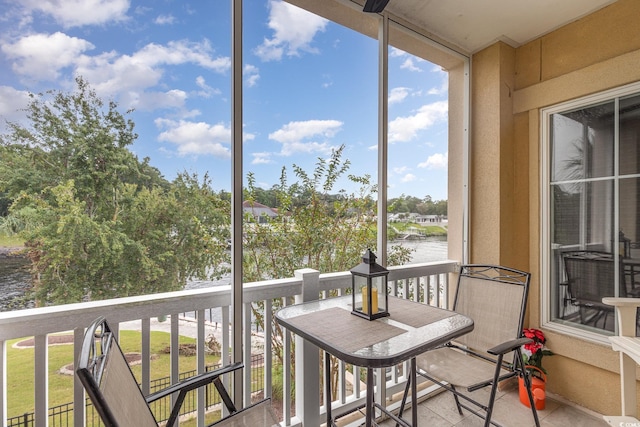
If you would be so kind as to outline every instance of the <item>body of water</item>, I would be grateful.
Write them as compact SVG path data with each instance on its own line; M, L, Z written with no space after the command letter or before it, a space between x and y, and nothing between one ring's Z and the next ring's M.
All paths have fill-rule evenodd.
M0 255L0 311L28 308L32 307L34 303L24 300L24 294L30 284L30 276L28 270L28 260L22 257ZM395 241L389 245L399 245L413 249L411 263L442 261L447 259L447 242L446 237L431 237L425 239L417 240ZM195 289L213 286L226 285L230 280L229 276L216 281L191 281L187 284L186 289ZM208 315L212 321L218 321L221 317L218 309Z
M33 306L33 303L24 300L24 295L26 290L30 284L30 275L28 271L29 263L27 259L23 257L0 255L0 311L7 311L17 309L29 308Z

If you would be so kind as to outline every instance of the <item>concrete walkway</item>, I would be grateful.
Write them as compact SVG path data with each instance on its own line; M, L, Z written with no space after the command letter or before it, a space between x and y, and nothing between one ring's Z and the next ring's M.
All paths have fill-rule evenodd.
M188 337L197 338L197 322L194 318L186 316L179 316L179 335ZM222 344L223 330L221 323L205 321L205 340L214 337L218 343ZM156 318L151 318L150 326L152 331L162 331L170 333L171 329L171 320L169 315L166 320L160 321ZM264 336L260 333L252 331L252 354L260 353L264 347ZM141 320L125 322L120 324L120 330L126 330L141 331ZM230 326L229 335L233 334Z

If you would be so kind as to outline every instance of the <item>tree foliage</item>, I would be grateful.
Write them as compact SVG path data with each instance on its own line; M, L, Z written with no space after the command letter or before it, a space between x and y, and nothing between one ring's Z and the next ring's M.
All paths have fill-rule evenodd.
M188 279L220 277L228 268L226 241L229 235L229 204L222 201L213 191L209 178L183 173L171 184L146 159L139 161L128 148L135 141L134 124L119 112L115 102L104 103L82 78L77 78L77 90L71 94L52 92L33 96L28 108L29 127L11 122L10 132L2 137L0 169L0 190L11 203L7 224L24 236L32 266L35 295L40 304L77 302L86 299L100 299L182 289Z
M166 181L147 159L141 161L128 149L137 138L133 122L119 112L117 102L103 102L82 78L77 78L75 92L65 93L55 91L34 95L27 109L28 125L9 123L9 132L0 139L0 206L5 212L1 227L22 233L32 265L36 297L40 304L63 303L127 296L182 289L189 279L219 278L228 271L230 254L226 248L230 233L230 195L226 192L215 193L210 178L182 173L172 182ZM294 183L290 183L287 169L283 168L279 184L266 191L256 187L252 173L244 199L262 203L277 209L279 214L264 224L245 214L243 268L243 280L247 282L293 276L295 270L306 267L324 272L345 271L354 266L368 247L376 251L376 189L369 176L357 177L348 174L350 162L342 158L344 147L340 147L327 159L318 159L314 170L309 172L293 164ZM401 264L409 259L409 250L394 246L389 252L387 265ZM359 189L351 194L334 188L345 177Z
M427 195L423 199L413 196L408 196L403 193L400 197L391 199L389 201L389 211L396 214L405 213L417 213L423 215L432 215L447 216L447 200L434 201L431 196Z
M369 176L359 177L349 175L348 179L359 186L359 191L349 194L343 190L331 194L337 181L347 173L350 162L341 158L344 147L340 147L327 159L319 158L312 175L298 166L293 166L296 182L289 185L286 168L282 170L279 186L273 190L278 201L278 216L269 218L265 225L249 214L245 214L245 236L243 258L243 274L245 282L257 281L281 277L292 277L296 269L311 268L324 272L346 271L357 264L368 247L376 251L376 217L374 196L376 191L375 185L371 184ZM282 358L280 330L276 325L263 325L263 306L259 305L254 308L254 316L260 327L272 327L273 341L276 356ZM409 261L411 250L398 246L390 249L388 264L395 265ZM256 189L254 176L249 173L247 200L255 202Z
M357 177L349 174L348 179L359 186L359 191L349 194L343 189L333 193L336 182L347 173L351 162L342 159L343 146L333 152L329 159L319 158L312 176L298 166L292 165L297 182L289 185L286 168L282 170L279 186L272 190L278 203L278 215L268 219L267 224L261 224L249 214L245 214L244 272L245 281L256 281L279 277L292 277L295 269L312 268L324 272L344 271L353 267L367 248L376 249L376 217L374 196L376 191L375 185L371 184L369 176ZM406 262L410 254L394 246L390 252L389 264ZM254 176L249 173L247 200L255 201L256 188Z

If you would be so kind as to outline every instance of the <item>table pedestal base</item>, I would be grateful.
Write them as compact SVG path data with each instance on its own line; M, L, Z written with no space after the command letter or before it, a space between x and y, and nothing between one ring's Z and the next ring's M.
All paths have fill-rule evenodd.
M411 423L409 423L401 417L395 415L379 404L374 401L374 368L367 368L367 378L366 403L362 406L340 415L334 418L332 415L331 404L332 400L331 391L331 367L330 354L325 352L325 402L327 421L327 426L337 427L334 419L365 408L365 427L371 427L379 425L375 421L375 410L377 409L388 416L396 422L396 427L400 426L405 427L417 427L417 408L415 407L417 400L416 358L411 358L410 378L411 388L412 415Z

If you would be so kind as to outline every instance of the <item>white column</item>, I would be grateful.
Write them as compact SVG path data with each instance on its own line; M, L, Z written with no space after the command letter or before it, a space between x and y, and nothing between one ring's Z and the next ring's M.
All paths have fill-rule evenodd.
M296 415L301 419L303 427L314 427L320 425L320 377L319 372L320 360L318 347L297 336L295 340L295 349ZM301 269L295 271L295 277L302 280L302 293L296 297L295 302L299 303L317 300L319 295L319 271L311 269Z

